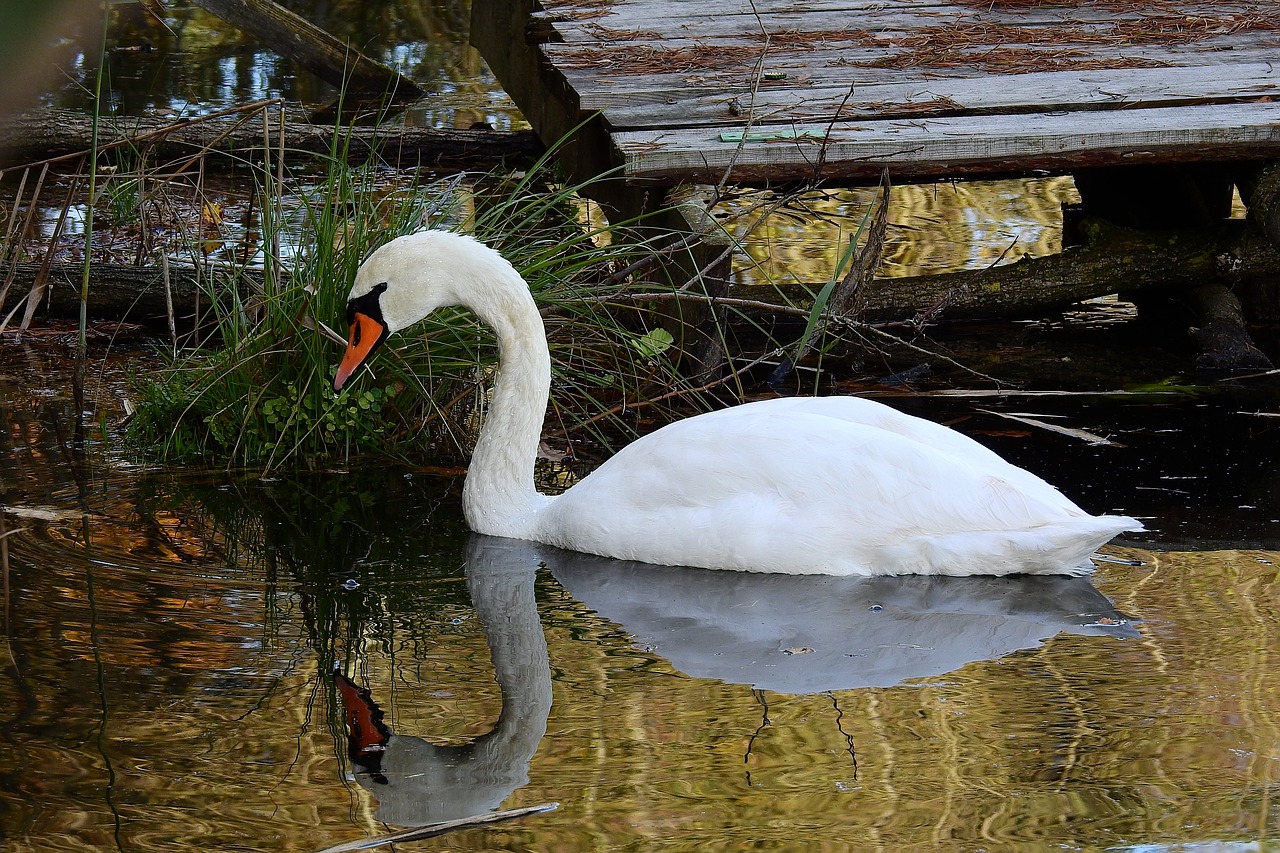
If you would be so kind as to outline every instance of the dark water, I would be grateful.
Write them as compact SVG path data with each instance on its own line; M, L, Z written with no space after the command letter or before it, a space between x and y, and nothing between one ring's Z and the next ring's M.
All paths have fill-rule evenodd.
M185 0L169 0L163 4L117 3L110 6L106 61L104 109L122 115L201 115L272 97L282 97L296 108L317 108L336 103L340 92L272 52L270 45L243 34ZM466 0L378 0L374 2L294 2L282 4L369 56L399 70L428 92L407 114L408 123L439 127L466 127L483 121L503 130L523 120L468 42L470 7ZM91 110L99 46L94 36L67 40L57 58L62 69L45 103Z
M104 368L82 450L77 448L57 344L21 348L0 372L5 644L0 690L0 827L5 850L307 850L492 808L559 802L557 811L429 841L411 849L556 850L1265 849L1279 829L1272 798L1280 768L1280 696L1274 430L1239 391L1198 399L1035 398L1033 414L1121 438L1127 447L1094 446L1037 431L1019 436L974 408L1026 412L1030 403L919 398L894 403L957 425L1059 482L1088 507L1143 515L1154 532L1107 550L1143 565L1104 564L1091 580L777 578L621 564L466 534L456 480L403 469L287 477L142 470L100 438L97 423L114 424L124 386L116 361ZM375 775L352 760L333 666L370 690L391 733Z

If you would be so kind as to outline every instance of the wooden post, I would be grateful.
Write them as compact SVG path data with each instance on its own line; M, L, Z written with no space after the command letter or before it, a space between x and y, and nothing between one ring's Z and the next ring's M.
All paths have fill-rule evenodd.
M1248 208L1249 217L1267 236L1274 246L1280 249L1280 162L1272 162L1241 177L1239 181L1241 195Z

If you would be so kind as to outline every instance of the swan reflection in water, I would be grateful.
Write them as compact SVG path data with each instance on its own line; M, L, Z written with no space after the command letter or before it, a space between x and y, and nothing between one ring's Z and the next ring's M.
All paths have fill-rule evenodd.
M473 604L484 626L503 706L495 728L466 746L438 746L412 735L394 734L376 720L376 705L361 705L358 688L348 682L343 694L348 704L352 756L364 770L357 778L379 801L378 819L390 824L413 826L478 814L498 807L510 793L528 782L529 765L546 731L553 690L547 647L534 596L535 573L545 565L571 596L626 631L687 675L793 694L896 685L1038 646L1059 633L1136 638L1136 630L1086 578L1061 576L955 577L914 575L870 578L760 574L660 566L607 559L524 541L473 534L467 543L467 578Z
M543 548L544 559L568 594L605 618L622 626L639 644L652 649L684 674L796 695L869 687L893 687L909 680L949 673L971 662L1000 658L1017 650L1034 648L1059 633L1137 638L1138 633L1085 576L1037 575L955 577L911 575L870 577L794 576L730 572L601 560L586 555Z
M494 729L463 746L436 745L413 735L395 733L384 725L369 693L336 676L347 712L350 755L358 767L357 779L379 801L378 820L398 826L417 826L482 814L498 807L509 794L527 783L530 763L545 733L552 702L552 683L546 642L535 602L534 584L538 563L525 551L525 543L473 535L466 550L468 587L476 613L483 625L503 703Z

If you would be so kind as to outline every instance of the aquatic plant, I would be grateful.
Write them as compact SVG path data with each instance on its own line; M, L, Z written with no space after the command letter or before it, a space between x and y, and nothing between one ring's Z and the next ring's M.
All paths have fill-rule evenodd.
M138 378L139 399L128 429L130 441L147 456L165 462L194 462L266 468L320 466L369 452L406 459L464 451L484 410L487 384L496 355L489 331L464 312L450 312L428 325L424 333L379 356L370 375L334 394L331 383L343 339L330 328L343 322L347 292L359 262L376 244L423 227L458 227L501 249L529 280L547 323L557 375L552 421L577 434L582 427L602 440L631 432L630 413L635 403L686 388L668 351L673 338L660 327L660 318L636 296L657 286L618 272L652 248L640 229L608 230L594 219L579 187L557 179L550 154L525 174L457 176L450 180L405 180L372 166L350 167L338 137L323 180L311 184L258 171L264 269L262 288L245 295L243 269L211 271L205 288L216 345L176 349L166 369ZM297 253L285 260L271 249L292 228ZM627 291L625 310L610 299Z

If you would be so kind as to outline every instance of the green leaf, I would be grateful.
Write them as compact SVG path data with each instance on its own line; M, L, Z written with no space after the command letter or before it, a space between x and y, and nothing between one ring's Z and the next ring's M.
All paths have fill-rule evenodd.
M654 358L660 355L672 346L674 339L671 333L664 329L653 329L645 335L631 340L632 345L643 358Z

